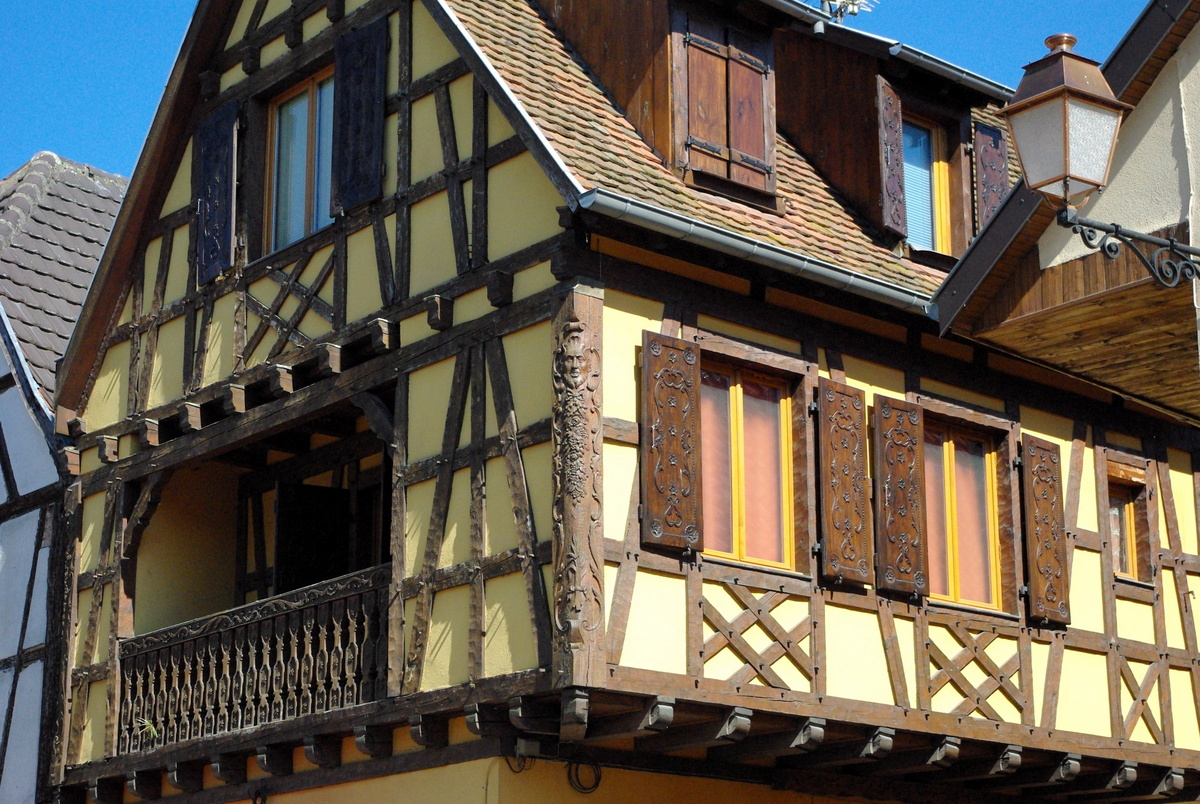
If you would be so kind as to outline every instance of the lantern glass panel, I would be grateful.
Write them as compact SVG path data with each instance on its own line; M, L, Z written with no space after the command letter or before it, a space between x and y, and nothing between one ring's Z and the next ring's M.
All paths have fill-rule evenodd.
M1010 116L1009 121L1028 187L1035 189L1061 178L1065 172L1064 135L1064 105L1060 96L1025 109Z
M1105 183L1106 175L1120 117L1120 112L1075 98L1069 98L1068 103L1070 170L1073 193L1101 186Z

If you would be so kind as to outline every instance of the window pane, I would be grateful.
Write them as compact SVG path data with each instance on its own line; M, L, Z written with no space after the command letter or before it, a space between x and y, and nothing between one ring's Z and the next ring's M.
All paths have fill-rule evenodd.
M303 237L305 233L305 209L307 161L308 98L305 92L277 107L276 128L274 193L274 224L273 243L275 248L283 247Z
M333 123L333 104L334 82L332 77L319 84L317 91L315 169L315 181L312 231L322 228L333 221L329 214L330 209Z
M743 390L745 546L746 557L781 563L785 560L783 506L783 463L780 403L781 389L743 380Z
M945 465L943 450L944 434L927 425L925 432L924 462L924 473L926 512L926 536L929 582L931 594L946 596L950 594L948 567L948 536L946 524Z
M935 246L934 227L934 195L932 138L930 130L906 121L903 125L904 151L904 188L909 244L918 249L933 250Z
M702 509L705 549L728 553L733 553L732 498L732 459L730 421L730 398L731 376L703 369L701 387L701 423Z
M959 435L954 443L956 517L958 553L959 598L991 605L995 603L992 594L992 578L987 487L987 447L982 441Z

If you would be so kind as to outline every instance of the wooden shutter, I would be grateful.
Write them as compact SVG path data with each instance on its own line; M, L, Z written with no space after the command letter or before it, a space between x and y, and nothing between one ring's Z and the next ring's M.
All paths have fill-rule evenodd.
M700 372L699 352L695 344L646 330L643 339L642 362L642 432L640 453L642 485L642 544L647 547L703 551L700 469Z
M923 451L924 437L922 409L917 405L876 395L873 421L875 452L875 536L876 584L878 589L923 596L929 593L925 535Z
M907 237L907 217L905 200L903 123L901 101L897 93L885 79L878 77L879 146L881 150L880 163L882 175L882 220L884 228L900 237Z
M976 123L974 135L974 158L975 186L977 209L977 231L982 228L995 212L1009 190L1009 175L1006 138L999 129Z
M872 555L871 522L866 468L867 438L865 394L859 390L822 378L818 390L818 439L820 472L822 535L820 570L823 577L840 582L868 583L871 579Z
M197 222L198 226L197 281L200 285L206 284L231 267L233 252L233 214L236 152L235 135L238 117L237 101L228 101L199 123L196 130L195 169L197 192Z
M770 91L771 49L768 41L748 36L732 29L729 33L728 88L730 178L738 183L766 192L774 191L773 159L770 146L774 131L773 98Z
M342 575L350 571L350 492L345 489L306 485L299 483L281 483L277 485L276 504L276 522L275 595Z
M1066 625L1070 623L1069 602L1069 582L1067 570L1067 547L1062 490L1060 451L1057 445L1026 434L1023 439L1023 486L1030 617Z
M335 45L334 122L330 214L335 217L353 208L378 198L382 192L383 157L382 151L388 39L387 18L382 18L344 36Z
M690 14L688 20L688 29L685 39L688 93L688 119L686 145L688 164L691 169L725 177L729 176L728 125L729 70L725 28L700 15Z

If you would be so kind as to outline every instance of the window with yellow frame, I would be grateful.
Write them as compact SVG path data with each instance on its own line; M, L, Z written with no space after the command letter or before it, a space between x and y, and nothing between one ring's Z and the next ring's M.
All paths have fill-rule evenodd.
M950 170L947 154L946 132L943 128L926 120L905 115L903 125L905 202L909 245L913 248L947 254L951 253Z
M1136 581L1149 581L1149 528L1146 509L1147 491L1145 485L1145 472L1139 468L1110 462L1108 486L1108 516L1109 546L1114 574L1118 577Z
M926 515L926 537L930 598L998 609L1002 607L997 485L996 440L986 432L928 419L925 423L924 468Z
M282 248L331 223L330 208L331 197L334 79L332 66L283 93L269 105L268 136L266 227L271 250Z
M794 566L793 525L792 519L791 412L790 390L787 381L741 367L705 361L701 374L701 450L703 521L706 553L788 569Z

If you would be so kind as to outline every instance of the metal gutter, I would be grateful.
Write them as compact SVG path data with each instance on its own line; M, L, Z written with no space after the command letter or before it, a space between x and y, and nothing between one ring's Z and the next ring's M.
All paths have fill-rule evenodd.
M578 197L578 208L596 213L615 220L625 221L660 234L769 267L910 312L915 312L937 320L937 308L931 299L887 282L852 272L837 265L809 257L672 212L665 209L597 188L589 190Z

